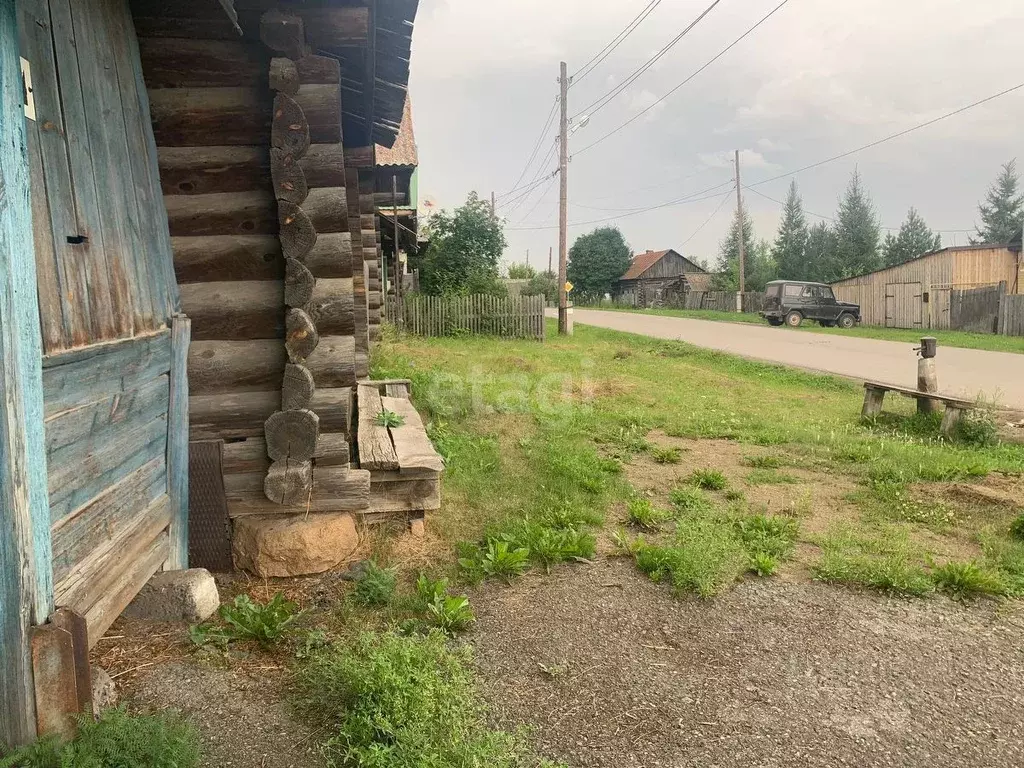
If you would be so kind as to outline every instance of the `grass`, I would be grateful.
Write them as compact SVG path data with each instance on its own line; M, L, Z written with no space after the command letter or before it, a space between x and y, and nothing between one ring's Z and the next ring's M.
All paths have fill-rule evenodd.
M196 768L200 760L199 738L195 729L175 714L131 715L123 708L106 709L95 721L92 717L82 717L77 735L70 741L47 738L0 758L0 768Z
M859 485L864 519L850 521L851 535L827 541L814 575L825 582L862 584L902 594L925 594L934 589L925 548L917 543L922 527L946 535L941 521L922 518L914 484L975 480L993 472L1016 474L1024 472L1024 446L951 443L939 435L937 422L917 419L912 403L897 400L884 423L860 423L862 389L846 380L744 359L677 343L580 325L570 340L551 332L546 343L473 338L435 339L392 337L374 351L373 377L411 377L417 405L429 420L428 431L447 462L443 510L432 521L436 534L460 553L465 577L512 580L526 570L589 559L603 514L615 501L627 506L631 525L653 536L633 550L643 551L647 570L683 588L711 595L733 580L729 572L771 573L789 558L770 547L747 549L733 515L720 512L708 492L684 480L668 492L668 509L637 496L623 475L623 466L642 453L656 459L658 448L647 439L653 429L681 439L726 439L751 447L742 463L750 468L746 481L752 487L801 482L781 469L794 463L812 472L841 476ZM1016 567L1008 521L976 548L981 566L998 571L1012 587L1012 574L996 561ZM693 563L696 556L673 538L698 542L699 534L728 540L709 561L707 579ZM973 521L957 519L950 527L962 541L978 533ZM726 487L720 498L745 511L743 492ZM850 538L905 544L873 552ZM790 511L803 519L814 509L806 498Z
M265 603L254 602L247 594L237 595L232 602L220 606L218 613L221 623L210 622L190 627L190 638L196 646L216 645L225 648L230 643L236 641L254 641L264 648L277 644L293 631L296 623L303 615L297 604L287 600L281 592Z
M717 491L724 490L728 485L728 481L724 474L718 470L703 469L695 470L690 476L688 482L699 489Z
M1024 338L991 334L983 334L959 331L929 329L926 334L935 337L942 346L1024 354ZM799 329L779 328L780 333L791 331L834 334L906 343L918 344L922 334L921 330L887 328L868 326L857 326L851 329L826 328L807 320ZM767 323L756 314L726 312L710 310L654 309L637 309L602 306L593 308L602 310L737 323L762 325L768 327Z
M653 461L660 464L677 464L681 462L682 456L682 452L680 448L672 447L652 446L649 451Z
M366 632L353 642L331 646L314 655L302 668L297 679L297 706L326 735L321 745L325 767L331 768L437 768L441 766L487 766L495 768L525 768L538 765L522 735L491 728L473 678L469 646L449 644L442 633L434 631L425 635L404 635L394 632Z
M394 597L397 584L397 576L394 570L380 567L375 560L368 560L357 578L352 594L352 598L356 603L365 607L381 607L389 605Z
M955 598L962 599L983 595L1004 595L1007 588L999 573L981 566L973 561L968 562L948 562L933 571L932 578L937 588Z

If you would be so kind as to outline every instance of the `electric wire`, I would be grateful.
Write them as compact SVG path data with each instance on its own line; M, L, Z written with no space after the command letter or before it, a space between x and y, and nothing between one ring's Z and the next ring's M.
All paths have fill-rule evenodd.
M573 85L580 81L587 76L609 56L621 43L625 41L660 4L662 0L652 0L615 38L578 70L569 77Z

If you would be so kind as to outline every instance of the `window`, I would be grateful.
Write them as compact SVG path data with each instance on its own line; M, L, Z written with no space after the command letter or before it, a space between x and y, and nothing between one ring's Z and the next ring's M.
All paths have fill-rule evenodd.
M818 298L819 292L817 286L805 286L803 293L803 297L808 298Z
M820 289L821 298L834 301L835 297L834 293L830 287L826 286L822 286Z
M787 284L784 289L784 295L787 297L797 297L801 295L803 291L803 286L791 284Z
M766 297L777 297L780 295L781 287L780 285L767 285L765 291Z

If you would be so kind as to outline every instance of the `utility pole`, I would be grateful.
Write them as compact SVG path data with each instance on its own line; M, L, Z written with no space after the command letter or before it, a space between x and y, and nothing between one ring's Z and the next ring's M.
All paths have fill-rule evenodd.
M393 174L392 179L393 226L395 277L395 291L396 307L401 307L402 281L402 272L399 249L399 231L398 208L397 183L397 176Z
M553 274L552 264L553 262L553 248L549 246L549 252L548 271L547 269L548 274Z
M496 218L496 199L495 194L492 190L491 197L491 217L492 219Z
M530 263L530 251L528 248L526 251L526 266L529 267Z
M737 296L737 313L743 313L743 297L745 290L745 254L744 231L744 220L742 204L740 167L740 150L735 151L735 180L737 200L738 244L738 260L739 290Z
M559 235L558 302L558 327L560 335L568 335L569 331L566 283L567 279L567 262L568 182L567 176L568 156L568 112L567 99L569 82L567 72L567 64L563 61L560 65L560 122L559 155L560 196Z

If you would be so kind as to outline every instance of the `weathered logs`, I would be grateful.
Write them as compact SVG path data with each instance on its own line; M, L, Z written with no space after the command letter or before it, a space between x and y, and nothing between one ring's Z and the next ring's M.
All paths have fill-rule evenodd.
M319 345L320 338L316 328L306 312L300 309L293 308L288 310L286 318L286 347L289 359L294 363L303 363L313 354Z
M150 88L221 87L239 86L262 87L266 84L269 54L264 45L237 40L230 41L182 38L159 39L139 37L139 45L145 84Z
M271 172L275 198L295 204L300 205L306 200L309 190L305 175L300 165L296 163L292 155L276 148L271 150Z
M347 233L338 233L319 234L315 246L302 261L316 278L352 278L352 256L351 235Z
M175 271L178 283L242 280L284 280L284 262L278 237L271 235L217 235L215 236L179 237L171 238ZM318 248L305 259L308 267ZM329 265L334 264L336 259L331 258L324 262ZM351 257L349 257L349 274L351 274Z
M320 433L314 464L318 467L348 467L350 462L350 448L347 435L343 433Z
M312 461L298 461L290 459L275 461L270 467L264 481L264 493L269 500L277 504L288 505L304 504L309 500L312 490L312 476L313 468Z
M353 336L322 336L316 348L306 359L306 365L313 374L318 387L349 387L355 383L356 375L355 365L361 362L356 355L355 342Z
M267 455L265 441L261 436L248 439L226 443L223 448L222 471L226 474L233 474L253 472L266 472L272 463ZM341 433L321 433L318 440L316 454L314 458L316 466L331 467L344 467L349 465L350 453L347 434Z
M349 222L347 200L347 193L344 187L311 188L308 197L302 207L312 222L318 234L342 232L349 232Z
M305 84L339 84L341 79L340 74L340 63L338 59L332 57L315 55L307 55L296 61L296 65L300 81Z
M263 437L265 423L269 417L281 407L281 388L273 391L190 396L190 440L207 440ZM310 403L309 409L315 412L319 418L321 430L350 433L352 420L352 396L350 387L349 388L318 389Z
M261 191L202 195L173 195L165 198L170 234L174 236L194 236L236 234L274 234L278 229L275 200L271 194Z
M354 332L354 303L352 278L335 279L319 278L304 309L309 315L321 335L351 336Z
M180 286L182 309L193 321L192 340L280 339L284 334L285 328L282 298L282 283L274 281L235 281L229 282L194 283Z
M284 302L290 307L305 308L314 295L314 289L317 282L308 268L301 262L295 259L286 259L286 276L284 290ZM312 315L310 315L319 333L324 330Z
M374 166L373 146L363 146L361 147L344 147L344 156L346 169L373 168Z
M282 389L282 410L304 409L308 407L315 392L315 383L311 372L305 366L294 364L287 364L284 370Z
M307 183L312 187L345 187L345 155L343 145L339 143L313 144L299 162L307 179Z
M272 9L263 14L260 19L260 39L267 47L292 59L301 58L305 52L305 37L303 20L299 16L276 9Z
M286 259L302 259L311 251L317 240L317 231L304 209L292 203L285 201L280 201L278 213L282 251Z
M313 493L308 503L289 508L274 504L266 498L263 487L264 474L257 472L225 475L224 479L229 515L235 517L253 514L279 514L315 512L359 511L368 509L370 501L370 475L368 471L351 469L344 467L313 467Z
M282 461L289 458L299 461L311 460L315 455L317 439L319 434L319 417L311 410L290 410L276 412L268 418L264 427L268 456L275 461Z
M298 90L300 82L298 69L294 60L282 57L275 57L270 61L269 84L271 89L293 96Z
M306 40L314 49L329 48L351 45L363 45L367 41L370 31L369 7L341 8L305 8L301 13L305 23ZM337 13L344 9L347 13Z
M310 128L303 110L293 98L280 92L274 99L271 141L271 147L281 150L295 158L299 158L307 151L310 144Z
M281 390L283 373L287 364L287 354L279 339L263 340L227 341L207 341L193 340L189 348L188 361L189 392L194 395L203 395L230 392L266 391Z

